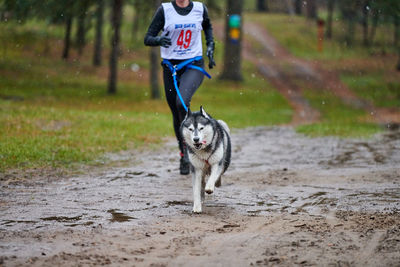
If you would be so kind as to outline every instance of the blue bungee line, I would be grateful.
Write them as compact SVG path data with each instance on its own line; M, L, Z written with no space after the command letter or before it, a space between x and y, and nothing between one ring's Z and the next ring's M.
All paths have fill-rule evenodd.
M202 60L202 56L198 56L190 59L188 59L182 62L177 65L173 65L168 59L163 59L162 63L168 66L172 74L174 83L174 86L178 96L186 112L188 111L188 107L186 106L182 97L179 90L178 85L177 77L177 72L185 67L189 69L195 69L200 71L201 72L211 80L211 76L202 68L198 66L193 65L192 62Z

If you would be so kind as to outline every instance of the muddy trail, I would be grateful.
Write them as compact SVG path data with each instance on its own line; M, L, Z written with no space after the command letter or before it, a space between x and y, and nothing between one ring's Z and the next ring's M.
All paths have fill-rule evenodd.
M179 175L175 141L171 139L156 151L136 152L109 156L117 161L129 159L126 166L92 170L84 175L61 179L45 179L28 182L11 179L1 181L0 260L2 266L67 266L90 265L134 266L228 266L291 265L376 266L399 266L400 255L400 131L386 132L370 140L326 138L308 138L295 133L291 127L261 127L235 130L232 136L233 150L233 163L223 178L223 185L205 199L203 215L192 215L191 177Z
M307 100L303 95L305 88L311 88L319 91L322 90L328 91L339 98L347 105L366 110L368 117L367 119L376 123L388 125L400 123L400 112L396 109L390 108L376 107L370 102L360 98L343 83L340 81L339 74L332 70L325 69L318 61L305 60L294 56L288 51L263 27L255 23L249 22L244 24L244 32L246 32L246 37L244 40L244 50L243 57L255 64L258 70L288 101L294 110L294 114L291 125L296 125L307 124L317 122L320 118L319 111L311 107Z

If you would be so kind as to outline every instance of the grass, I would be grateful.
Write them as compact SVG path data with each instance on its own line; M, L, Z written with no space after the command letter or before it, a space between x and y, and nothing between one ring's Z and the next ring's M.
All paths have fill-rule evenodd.
M247 19L264 25L273 36L289 51L295 56L319 62L323 67L338 73L342 81L361 98L369 101L379 107L400 108L400 77L396 71L397 56L394 49L390 45L392 36L390 27L379 26L375 40L378 45L367 47L362 46L362 32L359 27L356 32L354 47L349 48L344 44L341 29L344 29L343 24L338 17L334 24L334 38L330 40L325 40L323 53L317 51L317 27L315 21L308 20L304 17L275 14L262 15L258 14L251 14ZM380 128L376 125L365 122L366 111L357 109L345 104L339 99L322 89L320 90L306 90L305 96L314 108L320 111L322 118L321 123L301 126L296 129L300 132L312 136L332 135L346 137L366 137L378 132ZM299 85L304 88L304 83Z
M217 118L222 118L228 122L230 127L239 128L261 125L273 125L287 123L291 122L292 111L287 102L275 89L272 89L268 82L258 74L254 66L246 62L243 67L245 80L243 83L239 83L220 81L216 79L208 81L200 88L200 92L196 93L192 100L191 106L197 110L201 104L211 114Z
M0 55L0 171L19 169L50 167L70 167L76 164L93 164L106 153L134 149L145 146L151 148L155 144L162 142L165 138L174 136L170 111L165 99L153 100L149 97L150 89L148 83L148 49L143 47L132 50L128 50L129 45L125 43L119 66L118 94L111 96L106 94L107 65L97 69L91 66L91 47L88 45L83 56L79 58L73 50L69 62L60 60L61 50L60 29L54 26L48 31L46 36L49 46L45 47L42 41L41 25L34 23L23 25L0 24L0 39L7 40L7 48ZM237 128L259 125L285 124L290 121L292 112L288 104L281 95L257 74L251 65L245 63L244 70L245 81L241 83L225 82L217 78L221 68L220 63L218 68L212 71L213 80L205 80L193 99L192 106L196 110L201 104L217 118L224 119L232 127ZM140 72L132 72L129 67L134 62L141 67ZM217 62L222 62L220 53L217 57ZM106 48L104 60L108 52Z
M319 136L326 136L353 137L364 138L372 136L382 130L379 125L372 123L364 122L366 114L363 109L359 109L346 105L337 97L326 91L306 90L305 96L310 103L312 107L320 111L321 115L321 122L308 125L297 126L297 131L304 134L314 137Z
M155 139L168 134L167 114L155 115L150 113L124 112L116 110L112 111L81 110L60 108L38 107L23 105L16 106L2 101L2 115L0 119L2 126L0 149L3 159L0 166L4 168L11 167L35 167L44 165L54 166L66 166L75 162L87 162L94 159L98 155L107 151L115 151L133 148L145 143L159 141Z
M323 52L319 52L317 48L317 24L314 20L310 20L300 16L292 16L281 14L258 14L250 13L244 18L252 21L257 22L265 26L270 33L285 47L293 54L299 57L308 59L331 60L336 60L346 58L367 58L377 53L384 51L387 53L395 53L395 49L390 44L392 36L390 29L392 27L382 26L377 30L375 41L376 46L371 46L367 48L362 46L361 26L357 26L354 45L350 47L345 42L343 37L346 27L339 17L333 22L333 38L330 40L325 39L323 43Z
M360 76L346 74L342 75L341 79L359 96L373 103L378 107L399 108L400 106L400 81L389 81L385 82L385 75L381 73L372 73L372 74Z

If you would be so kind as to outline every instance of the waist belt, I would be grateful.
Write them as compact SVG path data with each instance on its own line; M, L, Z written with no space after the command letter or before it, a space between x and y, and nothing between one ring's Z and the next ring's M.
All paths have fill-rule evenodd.
M201 56L200 56L189 59L188 59L176 65L174 65L167 59L163 59L162 64L165 64L170 70L172 74L174 83L174 86L178 96L186 112L188 109L184 102L184 101L181 95L178 87L177 74L178 71L184 68L197 70L201 72L210 79L211 77L204 69L198 66L191 64L195 61L203 60Z

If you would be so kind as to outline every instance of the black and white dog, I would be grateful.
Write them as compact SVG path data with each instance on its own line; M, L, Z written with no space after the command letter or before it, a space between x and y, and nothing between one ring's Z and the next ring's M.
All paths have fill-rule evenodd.
M193 213L202 213L202 202L204 199L204 192L210 194L214 192L215 186L219 187L221 184L221 177L228 167L231 159L231 148L230 131L226 123L221 120L215 120L200 107L200 111L192 113L189 108L187 115L181 125L181 134L188 148L189 160L191 164L193 192L194 203L193 204ZM207 183L205 178L208 177Z

